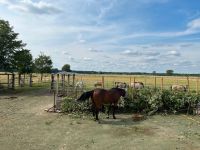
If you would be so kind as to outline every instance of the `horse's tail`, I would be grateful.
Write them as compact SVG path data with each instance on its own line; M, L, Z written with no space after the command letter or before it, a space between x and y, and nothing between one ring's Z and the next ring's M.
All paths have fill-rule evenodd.
M90 98L91 97L92 97L94 90L86 92L85 92L76 100L79 101L84 101Z

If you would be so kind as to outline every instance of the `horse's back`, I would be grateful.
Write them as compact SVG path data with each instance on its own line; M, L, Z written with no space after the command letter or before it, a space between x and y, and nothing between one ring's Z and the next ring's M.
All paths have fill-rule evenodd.
M93 100L97 103L107 104L112 103L116 103L120 97L121 96L118 91L114 88L109 90L101 89L95 89L93 95Z

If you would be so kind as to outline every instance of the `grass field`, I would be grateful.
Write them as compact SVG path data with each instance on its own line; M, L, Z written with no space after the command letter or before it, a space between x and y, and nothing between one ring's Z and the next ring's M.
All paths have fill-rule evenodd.
M139 122L132 121L131 114L116 114L117 120L109 119L105 119L105 115L100 114L100 125L89 116L82 116L81 118L67 114L58 114L45 112L44 109L52 106L53 101L53 97L48 90L39 88L27 88L25 89L20 89L13 92L5 92L0 95L0 149L5 150L26 150L30 149L39 150L82 150L86 149L99 150L105 149L114 150L144 150L142 149L163 150L195 150L200 149L200 116L169 115L156 115Z
M85 82L88 87L94 87L95 80L96 81L102 81L102 76L104 77L104 85L106 88L110 88L114 86L114 82L117 81L121 82L125 82L128 84L135 81L138 82L143 82L145 86L161 88L163 83L163 88L168 89L170 89L171 85L177 84L182 85L188 85L188 81L189 83L190 92L191 91L199 91L199 78L197 77L189 77L187 80L187 77L168 76L163 76L165 77L159 76L155 76L139 75L83 75L79 74L75 76L77 80L81 80ZM163 78L163 82L162 81Z
M94 83L97 81L102 81L102 77L104 77L104 87L106 88L110 88L114 86L114 82L117 81L121 82L125 82L128 84L135 81L138 82L143 82L146 87L153 87L166 89L170 89L171 85L177 84L182 85L188 85L189 83L189 90L195 92L199 92L200 88L199 87L199 78L197 77L192 77L186 78L188 77L170 76L160 76L140 75L109 75L103 74L105 75L89 74L76 74L75 81L76 82L80 81L82 80L85 84L88 89L94 88ZM33 86L36 85L36 86L40 84L40 85L45 84L49 86L50 87L51 78L51 74L44 74L43 77L43 82L41 82L41 75L39 74L33 74L33 79L32 77L33 82ZM7 76L4 76L0 75L0 84L3 83L7 83ZM25 75L25 81L26 85L28 85L30 80L29 75ZM18 76L16 73L15 80L15 85L18 86ZM72 77L71 75L70 79L71 85L72 83ZM60 83L61 81L61 76L60 78ZM66 80L67 82L67 78L66 76Z

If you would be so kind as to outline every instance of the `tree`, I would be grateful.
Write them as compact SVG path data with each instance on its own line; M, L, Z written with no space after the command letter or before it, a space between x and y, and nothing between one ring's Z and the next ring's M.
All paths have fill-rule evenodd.
M16 70L20 73L18 74L27 73L31 73L33 70L33 62L32 53L31 55L30 50L22 49L24 50L16 51L14 55L15 65Z
M155 75L156 75L156 71L153 71L152 74Z
M59 69L57 68L53 68L52 70L51 68L51 73L58 73L59 71Z
M52 61L50 57L51 56L47 56L42 53L37 57L39 58L36 58L34 63L35 67L35 71L39 73L41 73L41 81L43 77L43 73L51 73L52 65Z
M69 64L66 64L62 67L62 71L66 71L69 72L72 71L70 69L70 65Z
M13 71L14 67L14 53L17 51L22 49L26 44L25 44L20 40L18 40L18 33L16 33L13 31L13 27L11 27L8 21L5 21L0 19L0 70L3 71Z
M166 74L169 75L173 75L174 71L172 70L166 70Z

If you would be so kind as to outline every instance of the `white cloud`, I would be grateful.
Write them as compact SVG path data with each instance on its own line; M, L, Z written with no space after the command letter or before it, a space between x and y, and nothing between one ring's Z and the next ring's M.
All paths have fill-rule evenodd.
M65 55L69 55L69 52L63 51L64 56Z
M61 10L55 7L49 3L47 3L42 1L34 2L31 0L23 0L16 2L8 0L1 0L0 3L6 4L9 9L16 10L20 12L30 13L37 14L56 14L61 12Z
M92 48L89 48L89 51L92 52L97 53L102 52L104 51Z
M128 49L128 50L123 51L122 54L130 56L139 55L140 55L140 52L136 51L133 51Z
M196 18L198 19L195 19L190 22L189 22L187 26L188 26L188 30L195 31L193 32L197 31L196 32L200 31L200 18Z
M182 55L178 52L174 50L170 51L166 54L168 55L173 56L178 56Z
M92 61L92 58L86 57L84 57L83 60L88 61Z
M0 0L0 4L10 4L10 0Z
M188 21L187 27L186 29L182 31L168 32L152 32L140 33L136 33L123 36L121 36L114 40L132 39L131 38L148 37L175 37L186 36L188 35L200 33L200 18L198 18L193 20L189 22Z

